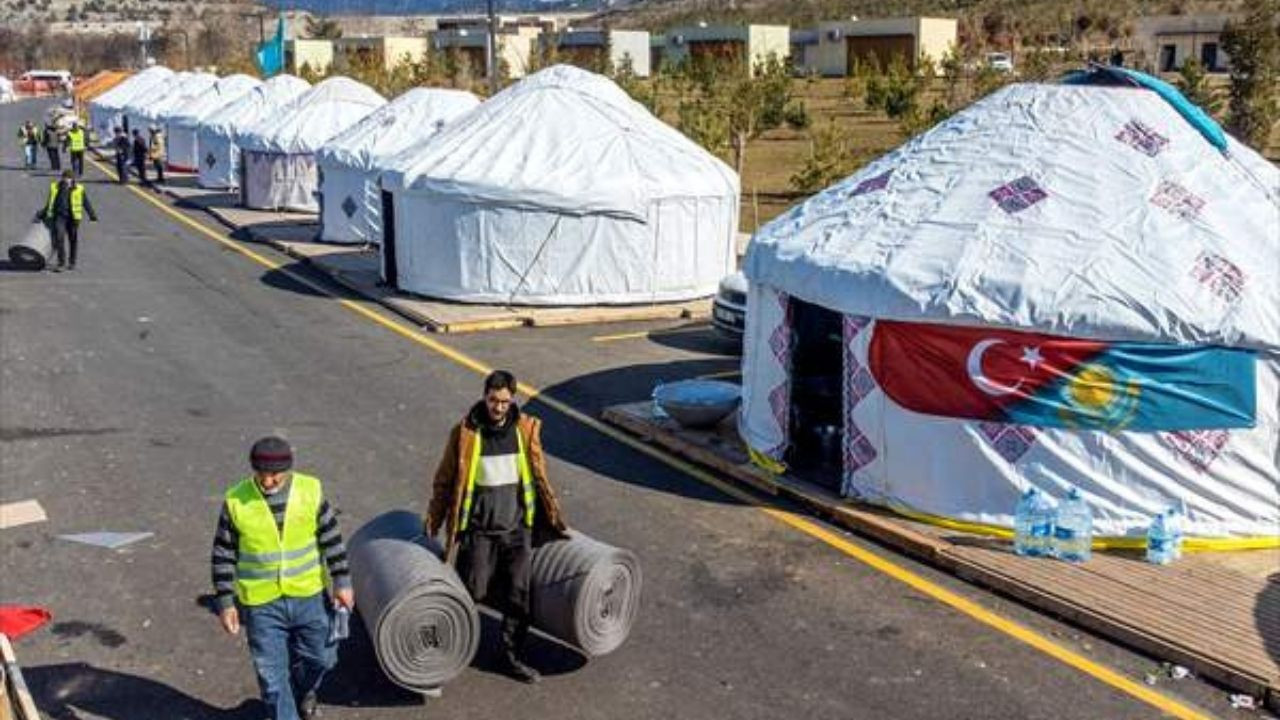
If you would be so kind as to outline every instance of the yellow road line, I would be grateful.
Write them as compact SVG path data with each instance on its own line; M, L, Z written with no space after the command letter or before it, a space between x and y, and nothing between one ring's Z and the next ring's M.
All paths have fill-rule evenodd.
M698 326L633 332L608 335L595 336L590 339L594 342L612 342L624 340L635 339L704 331L710 328L706 325L700 325Z
M741 370L732 370L728 371L717 372L700 375L698 379L714 379L741 376Z
M586 414L528 384L520 383L519 391L605 436L714 488L727 496L756 508L773 518L972 618L1118 690L1181 720L1211 720L1210 716L1129 678L1017 622L1002 616L895 563L796 513L769 505L754 495L717 477L685 460L672 456ZM335 299L343 307L478 374L488 374L491 367L415 329L408 328L352 300L336 297L329 290L176 211L150 194L130 185L134 193L182 224L272 270L279 271L304 286ZM107 172L100 164L91 160L102 172Z

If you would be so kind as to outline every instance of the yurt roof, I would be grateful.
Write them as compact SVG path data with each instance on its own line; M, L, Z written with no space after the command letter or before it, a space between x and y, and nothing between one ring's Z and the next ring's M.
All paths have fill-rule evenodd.
M740 181L730 167L654 116L607 78L571 66L557 65L531 75L455 121L428 144L410 149L390 160L383 180L386 187L458 196L470 200L577 214L604 213L643 220L653 199L669 197L736 197Z
M242 148L259 151L283 153L314 153L334 136L358 122L387 101L371 88L349 78L338 76L321 82L294 100L277 114L263 120L237 136Z
M202 128L211 129L229 135L249 129L267 114L274 112L287 105L312 87L308 82L292 75L282 74L271 78L205 117L201 122Z
M895 320L1026 329L1069 336L1189 344L1209 343L1280 350L1280 170L1247 147L1188 119L1186 105L1145 87L1018 84L997 91L769 223L754 236L744 266L748 278L840 312Z
M237 99L245 93L262 84L260 80L244 74L235 74L220 79L197 96L170 114L170 122L181 124L194 125L227 104Z
M163 66L154 66L142 71L124 81L119 85L98 97L94 99L93 104L103 108L118 109L123 107L130 101L140 94L172 77L175 72Z
M471 93L459 90L432 88L413 88L382 106L356 124L325 143L317 155L318 162L343 165L364 170L373 170L380 159L392 156L409 148L440 132L449 122L480 104L480 99Z

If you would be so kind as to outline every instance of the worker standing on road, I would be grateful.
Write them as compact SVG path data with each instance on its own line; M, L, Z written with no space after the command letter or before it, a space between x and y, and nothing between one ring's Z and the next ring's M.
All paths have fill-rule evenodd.
M130 142L122 127L116 126L114 130L112 145L114 152L114 157L118 183L123 184L127 184L127 176L131 146Z
M83 177L84 169L84 157L87 147L87 139L85 130L79 120L75 120L66 135L71 167L77 178Z
M42 140L40 128L35 125L32 121L28 120L18 129L18 139L23 148L25 167L32 170L36 167L37 153Z
M47 223L51 230L53 248L57 263L51 270L58 273L65 267L71 270L75 269L77 258L79 227L86 211L92 221L97 222L98 219L83 186L78 183L72 171L68 169L62 172L61 178L50 185L49 194L45 207L38 213L37 218ZM67 263L67 247L68 243L70 252L69 265Z
M272 720L296 720L317 717L317 691L325 673L336 663L336 642L330 639L331 617L325 594L325 570L332 582L334 601L348 611L355 608L346 551L334 512L317 478L292 471L293 455L290 445L279 437L266 437L254 443L249 454L253 474L227 490L212 550L212 577L220 620L226 632L237 635L243 621L264 704Z
M149 184L148 181L146 167L148 148L147 142L143 138L139 129L135 129L131 132L133 137L132 144L132 157L133 165L139 177L140 184L145 186Z
M43 142L49 159L51 170L57 172L61 170L61 164L60 147L63 141L61 134L54 121L50 121L44 126L43 137Z
M558 502L548 481L538 419L522 413L513 399L518 386L512 373L500 370L491 373L484 382L484 397L453 430L434 476L433 490L424 522L426 533L433 538L442 526L447 530L444 544L447 561L454 562L455 552L460 575L477 602L490 598L490 605L503 612L501 639L507 673L526 683L538 682L539 673L520 659L530 626L530 581L532 548L546 541L565 537L566 528Z
M166 154L164 131L157 125L152 125L150 129L151 134L148 149L148 157L152 163L156 176L158 184L164 184L164 166Z

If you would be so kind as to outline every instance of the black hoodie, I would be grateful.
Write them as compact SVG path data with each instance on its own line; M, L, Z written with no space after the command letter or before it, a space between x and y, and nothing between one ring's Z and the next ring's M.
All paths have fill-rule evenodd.
M520 529L522 512L519 495L517 419L520 411L516 404L512 402L505 421L499 426L491 421L485 402L478 402L471 410L468 416L469 423L477 430L481 444L481 455L468 529L481 534L506 534Z

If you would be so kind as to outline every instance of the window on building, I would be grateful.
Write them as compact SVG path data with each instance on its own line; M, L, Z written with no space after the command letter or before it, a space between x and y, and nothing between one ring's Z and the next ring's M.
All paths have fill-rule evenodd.
M1177 70L1176 59L1176 45L1162 45L1160 49L1159 68L1161 72L1171 72Z
M1201 47L1200 57L1201 63L1205 69L1211 72L1215 72L1219 70L1219 62L1218 43L1204 43Z

